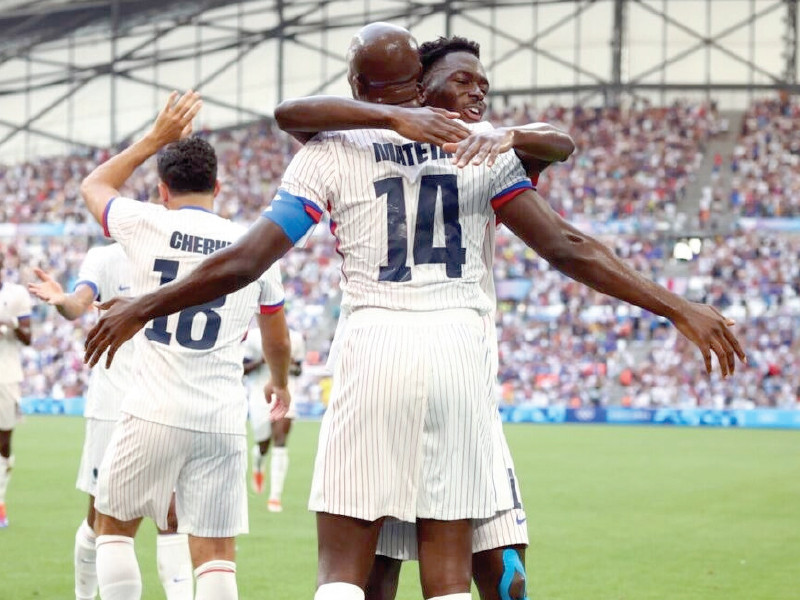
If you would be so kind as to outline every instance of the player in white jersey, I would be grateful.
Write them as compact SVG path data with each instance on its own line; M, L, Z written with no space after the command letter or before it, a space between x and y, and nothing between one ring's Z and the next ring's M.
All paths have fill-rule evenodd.
M503 588L512 598L524 598L525 592L524 554L528 542L527 525L513 463L503 431L499 411L496 410L492 429L498 480L508 480L508 484L497 487L513 498L513 508L486 519L475 520L473 534L473 575L484 600L499 598ZM485 111L485 97L489 84L479 60L479 46L462 38L442 39L420 46L420 58L423 65L422 99L430 105L456 113L466 122L479 122ZM415 130L413 118L417 114L408 108L377 106L330 97L309 97L284 102L275 109L278 125L305 143L312 133L370 125L382 113L391 111L395 117L387 123L391 129L427 136L429 132ZM569 135L542 123L520 127L511 127L495 130L488 128L473 133L455 149L464 151L452 159L463 166L474 160L480 164L485 158L492 163L502 151L498 144L506 143L517 151L534 183L543 164L565 160L575 147ZM378 552L366 593L369 600L383 600L395 598L401 560L417 559L417 539L414 523L388 520L383 525L378 544ZM487 267L482 287L495 305L495 297L492 267L494 252L494 227L488 226L484 240L484 261ZM497 358L493 316L486 316L486 335L492 339L493 359ZM379 63L365 63L358 71L369 79L387 79L372 71ZM407 43L408 34L401 29L395 44ZM451 64L453 58L461 59L457 64Z
M202 302L250 282L305 234L325 207L329 209L344 258L345 287L353 285L346 302L354 308L337 365L336 399L352 410L339 432L330 423L343 412L330 405L320 442L322 465L317 481L339 481L321 501L344 505L353 495L350 477L373 473L372 461L380 449L358 447L377 421L413 430L415 412L386 421L386 408L407 389L429 391L434 399L446 397L455 407L478 388L491 395L492 367L482 319L473 326L467 314L480 315L473 307L492 302L468 283L480 287L479 262L470 252L485 250L471 240L454 243L464 230L472 236L481 218L488 224L489 193L507 169L499 160L487 182L487 200L480 217L470 211L467 198L456 226L449 178L422 181L423 174L448 175L436 161L450 158L436 149L399 141L390 133L380 142L371 133L326 135L299 153L284 182L294 188L317 186L304 201L283 189L263 217L234 245L212 256L189 277L136 300L122 300L106 304L110 309L87 338L86 360L93 363L107 347L108 358L149 319L178 311L190 304ZM520 237L558 269L598 289L667 317L702 350L710 371L710 348L718 355L724 376L733 371L735 355L744 356L724 317L707 306L690 303L638 275L601 244L561 220L528 185L497 199L497 213ZM317 598L362 598L380 521L318 512L319 565ZM469 597L471 522L454 532L450 521L443 529L435 525L420 537L419 556L432 558L433 569L421 560L421 578L425 596ZM416 460L414 439L408 444L395 444L379 477L364 483L350 512L369 511L375 504L374 492L381 492L406 462ZM380 95L389 103L415 102L418 70L405 78L384 79L371 85L367 78L351 77L351 87ZM488 439L474 441L480 456L469 456L474 495L491 494L490 465L480 463L492 451ZM337 151L334 146L314 170L297 167L332 138L346 144ZM360 246L345 238L354 220L365 224ZM383 235L376 239L366 230L377 214L383 215ZM464 480L443 486L466 505L475 498L459 497ZM402 511L405 495L379 509L386 514ZM430 206L428 192L437 186L433 228L428 221ZM460 180L481 177L474 170L456 174L456 189L461 193ZM463 336L454 353L447 343L460 325ZM444 377L424 379L430 363L436 363ZM417 204L397 201L419 185ZM428 282L432 297L424 298L415 287L420 280ZM357 469L347 469L348 463L327 458L338 456L361 461ZM464 387L456 392L457 398L438 393L453 383ZM411 346L420 333L428 337L429 349ZM355 434L338 448L329 443L347 433ZM467 275L467 285L438 285ZM455 314L444 308L425 314L431 306L459 306ZM395 310L368 309L374 302L390 304ZM341 183L369 182L370 188L351 188ZM417 515L424 515L434 505L417 504ZM442 481L437 474L420 469L425 479ZM364 406L353 406L350 400L361 392ZM368 166L378 171L372 181L363 174ZM384 52L375 62L390 64L393 59ZM474 406L473 419L483 419L484 410ZM454 374L447 363L448 357L462 369ZM433 427L442 421L433 419L417 425ZM392 165L404 168L397 182ZM396 456L397 448L409 449L409 456ZM440 448L438 452L457 457L450 448ZM483 348L484 365L474 351ZM403 52L400 46L392 45L389 53ZM422 161L432 170L417 169ZM411 311L397 310L411 303ZM458 324L447 324L450 314ZM380 289L390 290L383 299ZM437 282L434 268L443 279ZM371 372L365 367L376 361Z
M76 600L90 600L95 598L97 593L95 513L94 504L99 468L120 413L122 398L130 388L134 362L133 345L123 349L110 369L96 367L92 370L86 395L84 414L86 421L84 443L76 487L90 496L87 515L76 532L74 551L75 591ZM58 281L41 269L33 269L40 282L27 284L29 292L56 308L63 317L69 320L78 319L92 309L94 301L121 295L129 295L131 287L127 255L119 243L90 248L82 263L72 292L66 294ZM158 574L168 600L191 600L193 595L192 567L187 535L177 533L177 520L173 501L167 518L168 528L158 531L156 546Z
M253 314L284 302L278 269L274 268L240 290L188 308L171 317L152 320L134 342L136 363L129 390L122 402L121 415L100 468L95 506L97 513L97 571L101 597L122 600L141 598L141 580L132 541L142 517L151 517L164 528L171 494L175 490L179 531L189 533L189 544L195 571L197 600L238 598L235 573L235 536L247 531L246 482L246 394L242 381L242 356L240 343ZM189 91L177 101L174 93L146 136L93 171L83 182L80 190L92 215L103 224L104 232L122 245L130 263L132 294L141 294L189 273L208 255L235 242L245 229L212 213L214 198L219 190L214 149L203 139L186 136L201 105L198 94ZM118 190L136 167L164 147L158 158L159 192L164 207L120 197ZM280 407L288 406L288 329L282 339L265 340L264 352L270 364L272 377L269 393L281 398Z
M5 497L14 461L11 444L12 434L19 416L20 387L23 377L20 352L23 345L31 345L31 299L23 286L5 281L4 257L0 253L0 529L9 525Z
M261 344L251 330L243 343L245 353L244 362L245 376L249 392L249 409L248 414L254 441L251 456L251 483L254 491L259 495L264 489L266 455L272 446L272 454L270 464L270 487L267 505L269 512L282 512L282 495L289 464L289 458L287 442L292 422L296 415L295 404L290 405L288 412L282 419L272 423L269 417L269 412L264 400L264 388L269 379L269 370L264 359ZM294 329L290 329L291 360L289 386L292 397L296 398L296 381L302 370L302 366L305 356L305 341L301 333Z

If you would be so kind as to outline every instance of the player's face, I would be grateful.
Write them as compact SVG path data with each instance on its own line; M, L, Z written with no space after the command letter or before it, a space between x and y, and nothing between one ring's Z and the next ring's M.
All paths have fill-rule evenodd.
M454 52L446 55L434 64L423 79L422 100L424 105L460 112L462 120L468 122L480 122L486 110L485 98L489 89L489 83L484 69L479 59L469 52Z

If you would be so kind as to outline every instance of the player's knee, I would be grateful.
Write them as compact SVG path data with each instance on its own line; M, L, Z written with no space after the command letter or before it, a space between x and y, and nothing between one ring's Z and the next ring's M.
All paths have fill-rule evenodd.
M518 552L515 549L509 548L503 551L503 573L498 588L498 592L501 600L527 600L527 584L525 568Z

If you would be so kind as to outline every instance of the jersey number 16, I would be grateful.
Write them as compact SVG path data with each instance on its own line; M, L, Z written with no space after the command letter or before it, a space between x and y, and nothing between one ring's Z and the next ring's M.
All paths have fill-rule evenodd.
M226 301L226 296L223 296L204 304L187 308L179 313L178 324L175 334L176 340L181 347L197 350L205 350L213 347L217 340L221 324L221 315L213 310L224 305ZM144 331L145 335L149 340L164 344L170 344L172 334L167 330L168 316L164 316L153 319L151 326ZM177 276L177 272L180 264L177 260L156 259L154 265L154 272L161 273L160 286L173 281ZM207 319L201 337L197 339L192 338L192 328L195 316L202 312Z

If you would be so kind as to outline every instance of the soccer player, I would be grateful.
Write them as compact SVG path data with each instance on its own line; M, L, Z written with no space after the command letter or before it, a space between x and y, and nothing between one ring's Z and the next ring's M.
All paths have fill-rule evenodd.
M495 454L501 474L507 474L509 485L502 488L513 496L513 508L473 523L473 575L483 600L526 597L524 561L528 539L527 524L513 462L503 431L500 416L496 411L494 427ZM421 77L420 100L441 110L440 114L458 114L465 123L480 123L486 110L485 98L490 85L480 61L479 45L463 38L454 37L424 44L420 47ZM552 162L565 160L575 147L569 136L543 123L521 127L485 128L474 132L457 144L444 144L443 148L456 152L452 162L464 168L468 164L493 164L499 154L514 148L534 182L543 167ZM419 111L404 107L377 105L335 97L310 97L285 101L276 108L276 117L280 126L303 142L320 130L348 129L375 123L381 114L391 115L384 125L399 132L405 129L425 142L426 130L417 131L405 121L413 121ZM417 538L414 524L395 520L387 520L382 527L375 561L366 592L368 600L388 600L395 598L402 561L417 559ZM486 294L494 301L495 296L492 269L494 250L494 229L486 231ZM383 63L365 62L358 72L370 79L384 79L374 69L383 67ZM411 38L405 30L396 30L398 39L387 38L387 43L407 44ZM486 330L492 339L493 355L496 361L493 312Z
M151 517L164 529L172 491L175 490L179 530L189 534L189 544L196 580L196 600L238 598L235 573L235 536L247 531L246 490L246 395L242 380L241 340L254 313L268 310L284 301L279 272L276 267L234 293L216 296L205 303L190 306L174 316L153 320L134 342L137 364L121 408L122 416L115 429L99 471L96 500L97 576L103 600L134 600L141 597L141 579L132 542L142 517ZM189 273L208 255L234 243L244 229L212 213L214 198L219 191L215 150L203 139L187 136L201 104L198 93L186 92L179 100L174 92L145 137L95 169L82 181L81 192L91 213L103 226L105 233L121 244L130 262L132 294L145 293ZM139 165L163 148L158 159L159 195L165 207L120 197L119 189ZM279 407L288 407L289 337L286 329L281 337L263 343L272 378L266 395L280 397Z
M254 491L259 494L263 492L264 486L266 456L271 446L273 447L270 465L270 488L267 507L270 512L282 512L282 495L289 464L287 442L292 422L296 416L295 403L291 404L286 415L275 423L271 422L263 394L263 388L269 378L269 371L266 365L260 343L254 343L249 333L245 341L245 371L250 392L249 417L255 443L252 450L252 475L251 480ZM291 361L289 386L291 394L295 396L297 378L302 372L302 365L305 355L305 340L300 332L290 328Z
M86 421L84 443L76 487L89 495L88 513L76 532L74 551L75 591L76 600L93 600L97 593L95 511L94 506L98 471L116 423L120 416L120 405L131 384L134 367L133 345L121 351L111 368L93 368L86 395L84 415ZM92 309L94 301L119 295L129 295L131 287L128 259L120 243L92 247L87 253L80 268L78 280L71 293L65 293L61 285L49 274L38 268L33 270L41 282L28 284L28 291L38 298L53 306L66 320L78 319ZM167 521L168 529L158 531L156 552L159 577L168 600L191 600L193 596L192 567L187 534L178 534L174 503L171 501Z
M494 376L481 313L488 314L492 305L480 284L485 275L482 236L493 216L488 202L493 195L496 214L556 268L593 287L667 317L707 355L706 366L711 371L710 348L717 352L724 376L733 371L735 356L745 357L725 318L710 307L690 303L638 275L602 245L562 221L522 178L512 190L504 187L516 166L501 155L490 173L485 167L456 171L448 156L429 144L417 146L389 133L363 131L317 137L298 154L284 177L283 187L262 218L234 245L213 255L187 278L135 300L121 299L107 303L108 312L88 336L86 358L91 365L108 348L107 364L118 347L150 320L230 291L252 280L293 246L328 207L344 259L343 310L352 311L334 376L335 390L323 424L310 508L318 511L319 570L317 598L362 598L381 522L370 510L406 519L418 513L421 580L425 598L469 599L472 520L504 509L491 496L491 465L484 461L492 452L486 429ZM375 51L369 58L394 70L394 76L375 82L351 72L351 85L357 96L381 97L385 103L415 103L418 68L403 74L391 54L407 51L402 45L381 45L362 30L351 48L352 65L363 51ZM393 478L419 459L419 439L400 444L396 431L433 429L446 420L460 422L464 436L476 432L462 456L463 438L440 446L418 463L420 479L410 478L413 493L398 493L392 486ZM419 405L446 398L438 418L417 415ZM432 473L443 456L449 458L448 473ZM422 400L407 408L402 402L422 390ZM426 518L435 509L451 510L444 519ZM483 397L484 407L469 402L477 389ZM452 396L441 392L450 385L460 386ZM369 436L379 424L385 437ZM450 347L456 328L464 335ZM449 502L432 497L447 490ZM476 202L476 190L484 191L483 202ZM389 461L376 466L375 455ZM445 307L456 305L456 316Z
M31 300L23 286L4 281L5 273L2 253L0 256L0 529L9 525L5 499L14 461L11 442L13 430L19 417L20 386L23 376L20 353L22 345L31 345Z

